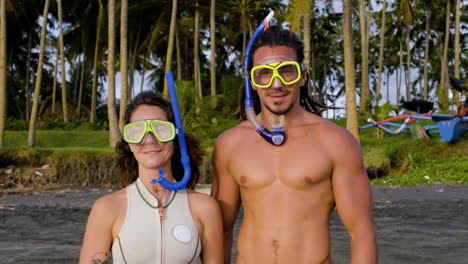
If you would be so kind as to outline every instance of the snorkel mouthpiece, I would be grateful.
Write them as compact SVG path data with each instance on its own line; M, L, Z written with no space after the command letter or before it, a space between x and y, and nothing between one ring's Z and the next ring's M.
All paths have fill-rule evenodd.
M270 121L272 126L272 130L270 131L264 126L258 122L255 114L252 96L252 89L249 71L249 69L251 66L251 54L253 45L263 32L267 30L269 23L275 13L272 10L263 21L257 28L250 39L247 45L246 50L243 61L243 65L242 74L244 79L244 83L245 101L244 100L246 116L248 120L250 120L255 127L257 133L261 135L265 140L272 144L276 146L282 145L286 139L284 130L282 125L284 121L284 116L280 116L280 122L277 124L273 124L271 116Z
M153 179L150 183L152 184L159 183L165 188L169 190L174 191L178 190L185 189L190 179L191 175L190 159L187 150L185 139L185 135L183 129L176 92L173 77L171 72L166 72L165 74L168 84L169 91L172 108L174 115L175 123L178 137L178 141L181 154L181 162L184 169L184 176L179 182L171 183L164 177L165 173L160 167L159 172L160 175L158 179Z

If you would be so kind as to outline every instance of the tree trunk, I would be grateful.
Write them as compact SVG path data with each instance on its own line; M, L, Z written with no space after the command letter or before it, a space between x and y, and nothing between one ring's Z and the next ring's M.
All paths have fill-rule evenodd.
M390 90L389 92L390 88L389 82L390 76L390 75L387 69L386 80L386 103L390 104L390 96L389 98Z
M32 109L28 132L28 147L34 147L35 143L35 137L36 127L35 129L39 101L41 84L42 74L42 70L44 58L45 44L46 31L47 19L49 4L49 0L45 0L43 15L42 25L40 39L39 61L38 62L35 85Z
M108 57L107 61L108 63L107 67L108 77L108 98L107 96L109 126L110 138L110 145L113 149L121 137L118 123L117 112L115 102L115 37L115 0L109 0L108 3Z
M194 27L194 85L198 94L198 98L200 99L203 97L201 85L200 67L199 66L200 62L199 55L199 16L198 3L197 1L195 10Z
M376 86L376 98L375 109L375 113L377 113L379 105L381 86L383 70L384 49L385 41L385 32L386 10L386 0L383 1L382 14L382 21L380 32L380 42L379 49L378 70L378 74Z
M442 112L447 112L449 107L448 96L447 78L448 72L448 51L450 28L450 1L447 1L446 18L445 38L444 42L443 51L443 55L441 65L441 75L439 93L438 95L439 99L439 107Z
M137 56L138 46L141 30L142 29L139 29L136 40L134 45L132 54L130 55L131 59L129 71L129 75L130 81L129 80L130 85L129 86L129 90L127 104L130 104L134 95L134 74Z
M79 83L80 76L81 70L82 72L80 61L80 56L75 57L76 61L77 62L73 62L73 60L70 61L70 64L76 65L77 69L75 72L75 76L73 79L74 83L73 85L72 96L72 100L73 102L77 102L77 95Z
M5 124L7 116L7 110L6 106L7 102L7 62L6 47L7 43L6 38L7 38L6 25L7 21L6 12L6 0L1 0L0 3L0 147L4 147L5 129Z
M428 75L429 55L429 27L430 11L426 10L426 19L425 38L425 46L424 65L424 70L423 77L424 75L423 94L423 99L426 100L428 99Z
M361 49L361 79L362 85L361 90L360 111L364 113L367 112L367 108L369 89L369 74L368 67L369 61L368 38L368 34L367 21L368 21L366 9L366 5L364 0L359 0L359 5L360 3L359 10L360 31ZM377 102L376 104L378 107L378 97L376 98ZM381 49L382 47L382 40L381 38ZM377 87L380 88L378 82ZM384 8L385 6L385 0L384 1Z
M56 114L55 113L56 99L57 78L58 72L59 52L59 43L57 38L57 52L54 65L54 69L53 74L54 74L53 79L52 100L52 113Z
M385 36L385 18L387 11L387 1L385 0L383 1L382 14L382 23L380 26L380 36L379 57L379 71L377 75L377 82L375 94L375 107L374 112L377 114L379 106L380 97L380 93L382 85L383 63L384 54Z
M127 37L127 14L128 0L121 0L121 10L120 33L120 61L121 83L121 93L120 104L119 125L120 131L123 131L123 127L125 126L125 122L124 117L127 103L128 91L128 65L127 58L128 60Z
M216 30L215 19L215 8L216 0L211 0L210 19L210 36L211 40L210 47L211 52L210 67L210 74L211 90L211 94L212 96L216 95L216 67L215 52L216 54L215 41L216 37L215 34Z
M461 1L459 0L456 1L455 12L455 26L454 53L454 77L458 79L460 79L460 32L461 30L460 25L460 21ZM453 90L454 94L454 100L458 107L459 103L460 94L457 90Z
M30 71L31 51L32 47L31 41L32 43L31 31L29 31L28 34L28 49L26 69L26 76L25 78L26 82L25 86L26 98L26 120L29 120L30 118L30 85L29 87L30 81Z
M174 46L174 36L176 20L177 8L177 0L173 0L172 3L172 9L171 16L169 33L168 40L168 44L166 56L165 67L165 72L171 72L172 55ZM168 87L166 78L164 78L164 87L163 94L167 99L168 95Z
M68 122L69 118L68 114L67 99L67 90L66 73L66 69L64 51L64 44L62 22L62 9L61 0L57 0L58 9L59 35L59 44L60 56L61 72L62 86L61 84L62 90L62 100L63 118L65 122Z
M104 15L103 12L103 8L101 0L99 0L99 11L97 19L96 40L94 52L93 65L93 71L92 88L91 105L90 118L90 122L94 123L96 121L97 103L97 92L98 72L97 65L98 61L99 47L100 37L101 33L102 21Z
M82 98L84 83L84 78L86 69L85 68L86 57L85 56L86 52L85 50L83 54L83 58L80 75L79 89L78 96L77 109L76 114L77 112L77 118L80 119L80 115L81 109Z
M400 72L398 85L397 90L397 105L398 105L401 98L401 82L403 78L403 73L404 69L403 62L403 41L400 38L399 60L399 72Z
M140 94L143 90L145 78L146 68L147 57L149 56L149 49L150 51L149 47L145 53L144 60L143 58L142 73L140 89Z
M406 39L407 49L406 76L406 101L409 101L411 96L411 82L410 77L411 65L411 61L410 36L410 25L406 25Z
M352 32L352 0L343 0L343 36L344 40L343 42L344 58L345 78L346 100L346 114L347 116L346 127L356 138L359 142L358 124L356 104L355 74L353 53Z
M176 80L182 80L182 68L180 44L179 40L179 36L177 28L176 29L175 35L176 41L175 40L176 47L176 51L177 69Z

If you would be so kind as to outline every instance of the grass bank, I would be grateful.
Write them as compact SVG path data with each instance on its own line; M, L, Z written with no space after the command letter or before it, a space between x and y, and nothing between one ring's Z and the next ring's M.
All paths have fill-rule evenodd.
M5 182L15 182L24 185L28 185L43 174L49 176L49 180L45 184L53 182L82 185L115 185L115 175L114 150L109 147L108 131L73 131L39 130L36 135L36 148L27 147L27 131L7 131L5 140L6 146L0 150L0 169L13 165L17 170L7 176L4 169L0 176L0 185L6 188ZM363 151L365 165L372 184L397 185L408 185L442 183L468 183L468 134L454 143L444 143L435 134L431 138L413 139L407 134L400 134L396 135L382 134L377 138L374 130L363 131L361 138L361 144ZM201 183L210 183L212 176L211 164L210 159L214 138L207 138L202 143L207 153L201 168L202 174ZM43 168L46 163L52 168ZM32 167L35 168L32 172L27 169Z

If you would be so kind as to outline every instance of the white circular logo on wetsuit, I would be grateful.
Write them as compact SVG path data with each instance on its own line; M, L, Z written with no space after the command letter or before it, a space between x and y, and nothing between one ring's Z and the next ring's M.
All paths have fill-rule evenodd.
M191 232L189 228L183 225L178 225L173 228L173 237L178 241L184 243L188 243L192 241L192 236Z

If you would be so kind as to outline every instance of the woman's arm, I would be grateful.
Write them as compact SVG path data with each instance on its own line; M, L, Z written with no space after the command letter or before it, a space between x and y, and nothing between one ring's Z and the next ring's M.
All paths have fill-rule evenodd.
M106 263L109 257L110 249L112 242L112 232L113 224L117 214L116 205L116 197L112 195L108 195L97 200L92 207L87 223L80 255L80 264L101 263Z
M199 232L202 244L202 260L203 264L218 264L223 263L223 235L221 214L219 206L215 199L205 194L197 193L193 193L194 198L190 208L195 209L196 216L199 220L202 226L201 230Z

